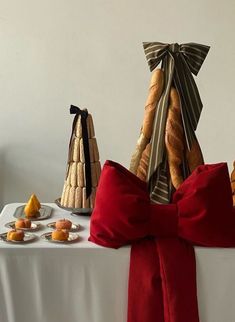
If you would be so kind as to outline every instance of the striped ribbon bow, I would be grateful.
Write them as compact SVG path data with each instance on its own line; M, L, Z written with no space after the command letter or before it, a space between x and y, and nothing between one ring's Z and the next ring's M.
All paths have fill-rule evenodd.
M192 74L197 75L205 59L210 48L209 46L193 43L182 44L180 45L176 43L172 44L166 44L158 42L145 42L143 45L146 57L151 72L162 62L162 68L164 72L164 86L163 93L158 104L154 121L149 164L147 179L149 183L151 198L153 202L162 203L169 203L170 199L169 186L167 175L167 159L164 139L170 89L173 82L180 96L182 120L187 146L190 150L192 142L196 139L195 133L203 105L202 104L198 90Z

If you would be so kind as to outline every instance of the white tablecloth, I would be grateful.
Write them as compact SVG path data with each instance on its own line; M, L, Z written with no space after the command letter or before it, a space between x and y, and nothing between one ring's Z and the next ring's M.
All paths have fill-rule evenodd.
M50 243L39 239L34 243L22 245L13 245L0 241L0 322L126 322L128 276L130 252L130 246L115 250L99 247L87 241L89 230L89 217L73 217L67 212L60 209L52 203L53 210L52 218L40 222L45 226L35 234L39 236L45 232L50 231L45 225L59 218L69 218L72 222L82 224L81 241L75 244L65 245ZM198 296L199 302L200 322L235 322L235 249L213 249L196 247ZM0 233L8 230L3 226L8 222L14 220L13 215L18 203L5 206L0 217Z

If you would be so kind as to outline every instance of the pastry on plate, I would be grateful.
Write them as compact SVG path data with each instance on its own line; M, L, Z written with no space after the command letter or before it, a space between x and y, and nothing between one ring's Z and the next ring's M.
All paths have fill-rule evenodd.
M60 230L63 229L70 230L72 226L72 222L70 220L66 219L61 219L57 221L56 222L55 227Z
M31 195L31 196L24 209L24 214L25 212L26 217L36 217L38 214L41 207L40 203L35 195Z
M29 228L31 227L31 223L30 219L24 218L19 218L15 223L15 227L16 229Z
M51 236L52 240L59 241L67 241L69 237L69 232L67 230L63 229L59 230L61 229L58 229L54 230L51 234Z
M7 235L7 240L12 241L23 241L24 239L24 232L21 230L12 230L8 232Z

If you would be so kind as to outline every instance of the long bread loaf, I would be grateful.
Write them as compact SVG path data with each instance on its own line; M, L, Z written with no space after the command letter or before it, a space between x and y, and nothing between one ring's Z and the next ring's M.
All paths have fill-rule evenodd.
M165 142L167 153L169 166L169 170L173 186L174 186L176 190L183 181L183 177L181 167L183 161L184 145L184 135L182 122L181 117L180 104L180 100L179 95L176 89L172 87L170 91L170 99L166 124L165 135Z
M130 171L135 174L137 173L137 169L143 152L146 146L149 142L151 138L153 129L153 124L156 108L162 93L164 81L163 72L161 69L156 69L152 74L150 84L149 91L145 106L145 110L143 123L139 139L138 139L136 148L132 156L130 164Z

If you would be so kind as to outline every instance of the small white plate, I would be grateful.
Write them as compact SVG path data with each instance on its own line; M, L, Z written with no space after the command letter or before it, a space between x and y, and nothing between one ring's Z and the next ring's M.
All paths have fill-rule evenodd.
M31 222L31 227L29 228L15 228L15 221L11 221L13 222L10 222L6 224L5 223L5 227L13 229L16 229L26 231L36 231L40 229L41 228L41 224L35 222Z
M76 232L80 229L80 225L78 224L76 224L72 223L71 229L68 231L72 232ZM52 223L48 223L47 226L48 227L52 229L56 229L56 222L50 222Z
M64 241L54 240L52 240L52 232L48 232L50 233L45 233L42 235L41 236L42 239L46 241L54 243L67 244L79 241L80 240L80 236L76 233L71 233L70 231L68 240Z
M5 242L15 244L20 244L29 243L35 241L37 238L37 236L33 234L27 233L25 233L24 238L22 241L18 241L10 240L7 239L7 233L3 233L1 234L0 235L0 239Z

